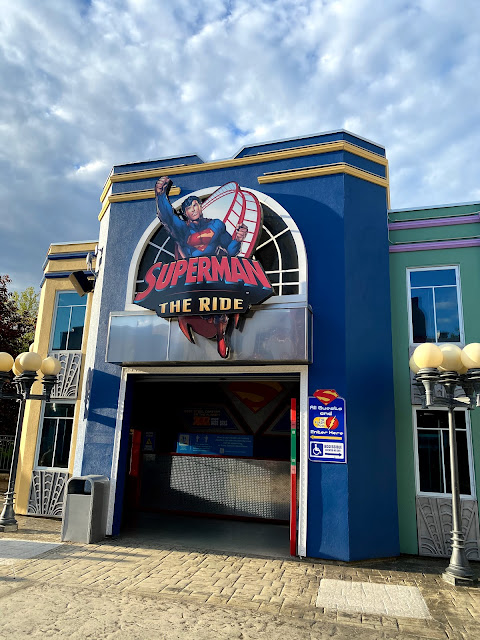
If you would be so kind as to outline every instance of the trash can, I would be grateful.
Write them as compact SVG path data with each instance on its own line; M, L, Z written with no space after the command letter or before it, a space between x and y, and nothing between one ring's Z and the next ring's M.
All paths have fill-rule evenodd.
M108 503L109 481L107 477L99 475L88 475L83 477L72 477L67 483L66 494L63 514L61 540L85 543L94 543L106 537L106 527Z

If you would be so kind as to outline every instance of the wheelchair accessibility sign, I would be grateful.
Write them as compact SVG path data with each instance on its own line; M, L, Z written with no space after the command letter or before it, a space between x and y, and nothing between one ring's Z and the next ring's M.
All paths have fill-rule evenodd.
M335 390L328 390L322 389L316 391L313 396L309 398L309 459L313 462L327 462L346 463L346 433L345 400L338 395Z

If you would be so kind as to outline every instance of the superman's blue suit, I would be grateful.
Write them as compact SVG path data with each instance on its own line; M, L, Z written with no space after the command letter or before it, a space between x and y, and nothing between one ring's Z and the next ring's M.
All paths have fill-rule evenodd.
M224 222L218 219L205 219L201 213L201 205L199 200L194 197L187 198L182 204L183 211L189 208L189 201L196 201L200 207L199 218L182 220L174 211L168 199L167 194L172 183L166 176L158 180L155 189L157 216L176 243L176 258L181 257L185 259L206 256L214 256L222 253L232 258L240 252L241 242L233 238L226 230ZM207 338L216 337L218 354L223 358L228 358L229 348L226 342L225 334L230 317L222 313L206 317L200 316L179 316L179 325L183 333L190 341L194 342L192 330Z
M218 255L219 251L225 255L234 256L240 251L241 243L233 238L226 230L224 222L218 219L208 219L201 217L197 220L183 221L174 211L165 192L156 195L157 207L157 216L167 229L177 244L179 252L183 258Z

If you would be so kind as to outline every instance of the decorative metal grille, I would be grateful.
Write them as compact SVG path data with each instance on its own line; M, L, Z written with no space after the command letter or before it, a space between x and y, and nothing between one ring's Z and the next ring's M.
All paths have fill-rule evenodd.
M11 459L12 459L15 436L11 435L0 435L0 472L10 471Z
M276 295L294 295L300 293L300 274L299 263L296 245L291 231L283 219L266 205L262 203L263 213L263 228L257 248L253 257L261 263L271 283ZM138 270L136 282L136 292L145 290L145 274L152 264L160 261L167 263L175 260L175 242L169 235L167 229L162 226L156 232L146 246Z
M417 520L419 555L445 557L449 557L451 553L452 507L452 502L450 498L431 497L417 496L416 504L417 510ZM477 500L461 500L462 529L465 535L465 549L467 557L472 560L480 560L478 507Z
M62 517L65 488L69 477L68 472L64 472L45 470L34 470L32 473L32 481L27 512L30 515L35 515L47 517L58 518Z
M54 386L51 398L77 398L78 396L80 373L82 361L82 351L56 351L48 354L60 360L62 367L58 377L58 383Z

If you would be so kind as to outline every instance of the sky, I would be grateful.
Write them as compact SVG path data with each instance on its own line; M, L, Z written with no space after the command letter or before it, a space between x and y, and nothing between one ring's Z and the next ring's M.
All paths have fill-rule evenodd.
M471 0L235 0L0 0L0 236L2 243L0 274L10 274L15 290L39 286L44 258L51 242L98 239L99 195L113 165L196 152L205 161L232 157L244 145L335 130L345 129L385 146L390 168L391 208L480 201L480 1Z

